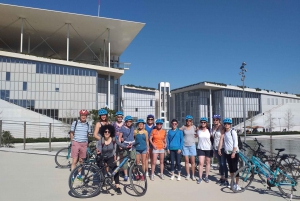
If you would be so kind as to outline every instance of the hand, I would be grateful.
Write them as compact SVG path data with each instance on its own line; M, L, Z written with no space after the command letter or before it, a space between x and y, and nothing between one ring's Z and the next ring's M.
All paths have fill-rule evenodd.
M149 154L149 149L147 149L147 154Z
M126 147L127 149L132 148L132 144L130 144Z
M194 134L194 137L197 138L199 136L196 134Z
M181 150L178 150L178 154L182 153L181 152Z
M231 156L232 159L235 158L235 153L232 153Z
M100 154L101 153L97 148L97 154Z
M170 150L167 150L167 153L170 154Z
M166 148L166 144L164 144L163 148L165 149Z
M218 155L221 156L222 156L221 151L222 150L218 150Z
M156 150L157 149L156 146L152 146L154 147L152 148Z

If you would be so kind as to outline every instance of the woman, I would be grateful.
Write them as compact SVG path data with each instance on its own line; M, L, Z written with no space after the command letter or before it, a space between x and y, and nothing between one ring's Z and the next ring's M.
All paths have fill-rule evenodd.
M194 174L195 176L195 161L196 151L195 140L194 136L196 132L196 128L193 124L193 118L191 115L187 115L185 119L186 119L186 124L179 129L182 130L184 135L184 139L183 154L185 158L185 166L187 174L186 180L189 180L190 176L189 157L190 157L191 168L192 174L192 180L194 181L196 180Z
M102 108L98 111L99 121L96 123L94 131L94 138L99 141L101 137L100 132L99 134L101 126L103 126L109 124L108 119L108 114L107 110L106 110Z
M222 186L227 186L229 185L228 180L228 170L226 162L226 158L224 152L224 143L223 145L220 150L221 150L221 155L218 154L218 148L220 143L220 139L223 134L224 136L224 128L221 123L221 116L217 114L213 116L213 121L214 125L212 131L212 135L214 139L214 143L213 148L214 148L215 156L217 156L219 165L219 172L221 176L220 180L217 182Z
M118 111L117 113L116 111L115 118L116 116L116 120L113 124L113 125L115 129L116 134L116 138L118 139L119 133L121 129L122 126L124 125L123 120L123 116L124 116L122 111Z
M108 172L109 171L112 172L117 166L115 162L116 160L116 143L120 146L124 148L128 147L127 146L122 144L119 142L115 140L115 130L113 126L111 125L105 125L101 126L100 131L101 139L98 141L96 145L97 149L97 155L101 154L100 159L101 160L97 160L98 164L98 166L103 166L102 162L106 164L109 168ZM119 172L117 172L114 177L114 179L116 187L116 192L119 196L120 195L122 194L121 190L119 186ZM106 169L107 168L103 168L105 174Z
M119 132L119 137L118 139L120 143L121 141L127 145L131 145L135 142L134 139L134 133L133 120L131 116L127 116L123 119L125 120L125 123L122 127ZM127 181L128 179L128 164L127 162L123 165L122 169L124 170L124 181ZM131 159L135 159L136 157L136 151L134 146L130 152L130 155ZM127 156L127 151L123 151L123 152L120 157L122 157L122 158ZM121 150L120 152L122 152Z
M210 167L210 163L212 156L213 158L213 153L211 139L211 134L208 128L207 122L208 124L208 120L206 117L202 117L201 119L200 117L200 124L199 128L197 132L198 141L197 150L197 155L199 159L199 178L197 182L197 184L200 184L202 182L202 178L204 162L206 163L205 169L205 173L206 173L205 177L203 180L207 183L209 182L208 175L209 175Z
M142 119L138 119L137 124L137 129L134 131L135 141L137 145L136 146L136 163L139 164L142 159L142 168L145 173L146 169L146 157L149 152L149 146L148 133L145 129L144 127L145 125L145 121Z
M150 143L152 144L153 148L153 154L151 170L151 179L153 182L154 178L154 172L158 154L160 158L160 176L162 180L164 180L164 176L163 172L164 168L164 156L166 145L166 131L162 129L163 122L161 119L157 119L156 122L156 126L152 131L150 139Z
M148 115L147 116L147 121L145 125L145 128L148 133L148 139L150 139L150 136L152 131L155 127L154 120L154 115L150 114ZM152 152L153 148L151 144L149 142L149 153L147 154L146 167L146 176L149 176L148 170L149 162L149 158L150 160L150 167L152 163L152 156L153 158Z
M183 146L183 132L177 128L178 122L175 118L171 121L171 125L172 129L168 131L167 140L167 146L168 154L170 154L171 158L171 172L172 176L171 176L170 180L173 180L174 178L174 169L175 171L174 165L175 159L176 161L177 168L178 174L177 181L180 181L181 179L181 154Z
M233 176L234 174L238 169L239 154L237 153L239 152L238 145L238 137L236 131L231 129L232 120L229 118L224 118L223 122L225 129L225 134L221 136L219 145L218 149L218 153L221 157L222 155L221 148L223 145L223 139L224 141L224 149L225 157L226 157L229 168L231 179L232 184L233 182L233 188L237 190L241 190L241 189L238 185L239 179L239 175L236 176L236 181L234 185L234 179ZM227 187L231 188L231 185Z

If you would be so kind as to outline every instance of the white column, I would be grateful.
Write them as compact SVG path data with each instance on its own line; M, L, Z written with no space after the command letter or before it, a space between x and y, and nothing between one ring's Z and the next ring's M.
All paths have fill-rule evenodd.
M24 18L22 18L21 25L21 34L20 47L20 53L24 52L23 51L23 37L24 23Z
M29 33L28 38L28 55L30 52L30 38L31 40L30 36L31 37Z
M110 101L111 100L110 93L111 95L110 88L110 74L108 74L108 100L107 98L108 102L108 108L112 109L110 107L111 102L110 104ZM108 29L108 66L110 69L110 29Z
M210 104L209 105L210 115L209 119L210 117L210 128L212 128L212 124L213 120L212 115L212 98L211 89L209 89L209 100Z
M69 61L69 24L67 24L67 61Z

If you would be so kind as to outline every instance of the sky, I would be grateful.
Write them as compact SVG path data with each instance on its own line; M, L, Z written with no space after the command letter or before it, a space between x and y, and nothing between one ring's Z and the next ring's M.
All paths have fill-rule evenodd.
M264 89L292 93L300 95L300 0L294 0L172 0L101 0L100 16L105 17L146 23L145 26L120 57L121 62L131 62L131 67L121 78L121 84L132 84L157 88L158 82L170 82L171 89L177 88L204 81L216 82L234 85L242 85L241 78L239 74L242 62L246 62L247 69L245 83L246 87ZM1 3L55 10L97 16L98 0L53 0L49 1L33 0L0 0Z

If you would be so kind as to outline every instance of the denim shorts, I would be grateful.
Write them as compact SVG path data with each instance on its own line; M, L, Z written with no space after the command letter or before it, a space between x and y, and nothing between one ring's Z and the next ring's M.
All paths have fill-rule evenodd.
M203 156L212 158L213 156L213 150L205 150L197 149L197 156Z
M136 150L136 155L145 154L147 153L147 149L143 150Z
M152 153L154 154L159 153L165 153L165 150L163 149L153 149Z
M182 152L183 156L196 156L196 148L195 144L191 146L183 146L183 154Z

